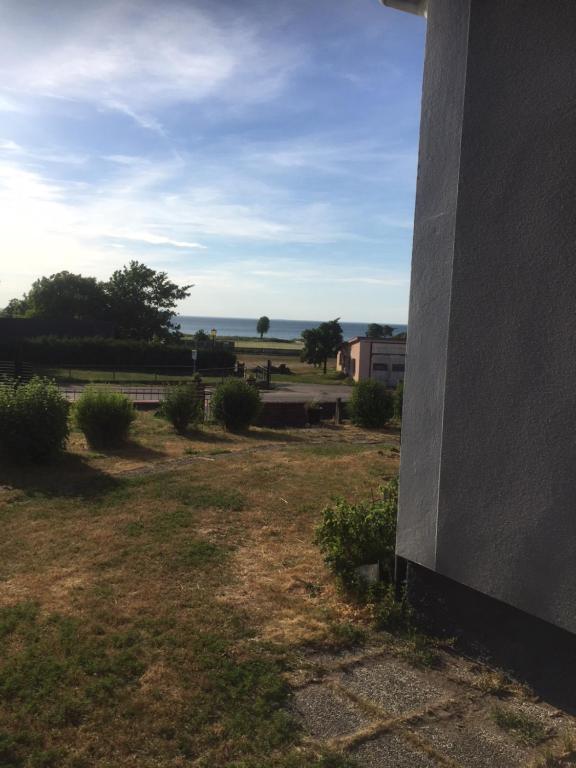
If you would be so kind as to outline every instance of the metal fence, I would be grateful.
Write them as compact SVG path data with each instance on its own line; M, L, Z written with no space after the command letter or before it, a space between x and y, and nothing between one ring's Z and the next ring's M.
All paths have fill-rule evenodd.
M6 382L16 380L27 381L31 379L34 374L32 366L27 363L22 363L15 361L0 361L0 382Z

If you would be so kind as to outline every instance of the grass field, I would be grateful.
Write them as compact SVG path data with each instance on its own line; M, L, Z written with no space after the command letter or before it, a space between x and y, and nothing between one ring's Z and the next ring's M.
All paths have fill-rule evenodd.
M173 383L190 380L191 376L172 375L161 372L156 373L105 370L99 369L71 368L45 368L41 374L54 378L61 383L111 383L138 384L152 384L160 382ZM348 383L336 378L335 360L330 360L328 366L328 372L325 377L321 369L302 362L298 358L275 356L271 361L274 367L280 366L283 362L293 372L289 375L273 374L272 381L280 383L304 383L335 384ZM249 368L267 364L265 355L249 355L239 354L239 360L245 363ZM204 381L209 384L220 382L222 377L203 376Z
M271 341L256 339L251 339L249 340L235 340L235 346L238 348L262 349L264 351L268 349L293 351L295 350L300 351L303 346L303 342L299 341L286 342L276 341Z
M398 471L398 432L366 432L350 426L291 431L255 430L237 437L213 428L180 438L165 423L148 413L138 414L133 443L112 453L90 452L79 433L73 433L69 452L56 466L30 469L0 468L0 734L0 764L5 768L92 768L188 766L242 768L326 768L346 763L329 761L311 747L303 747L300 735L285 707L290 695L287 678L302 650L313 644L332 648L361 636L363 613L341 600L311 540L322 508L334 495L369 498L382 480Z

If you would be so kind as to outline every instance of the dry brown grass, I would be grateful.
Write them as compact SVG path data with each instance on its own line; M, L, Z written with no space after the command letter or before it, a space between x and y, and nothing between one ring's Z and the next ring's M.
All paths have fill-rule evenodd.
M13 758L6 766L64 766L68 768L125 766L222 766L266 756L266 765L283 766L297 733L280 716L269 719L285 695L279 661L288 646L323 638L333 625L357 614L339 600L311 538L321 510L332 496L365 497L375 491L384 477L398 471L397 433L368 432L348 427L290 431L254 430L241 437L210 429L181 438L151 414L139 414L133 443L113 454L93 454L74 433L69 456L53 467L30 470L0 468L0 652L0 749ZM304 754L292 766L316 764Z

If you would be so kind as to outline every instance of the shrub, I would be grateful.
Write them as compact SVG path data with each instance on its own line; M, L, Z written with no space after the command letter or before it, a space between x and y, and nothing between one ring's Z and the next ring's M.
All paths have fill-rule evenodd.
M188 383L171 387L166 390L165 397L160 409L161 415L169 421L177 432L182 433L186 431L190 424L197 425L203 421L204 407L202 393L195 384Z
M261 400L258 390L254 387L240 379L228 379L216 387L211 402L212 416L215 421L231 431L238 431L248 428L258 415L261 408Z
M380 498L375 501L361 502L354 504L341 498L323 510L322 521L316 531L316 540L327 564L347 589L360 589L366 586L356 572L358 566L369 563L380 562L381 575L390 582L392 578L394 570L398 485L397 479L392 479L382 486Z
M133 403L127 396L119 392L100 388L85 388L75 407L75 418L77 426L84 434L90 446L95 448L116 446L127 439L130 427L135 418Z
M354 386L349 404L349 411L352 422L360 427L375 428L382 427L389 421L393 414L393 404L391 395L382 383L372 380L366 380L358 383Z
M64 449L69 433L68 417L69 413L69 404L56 385L48 380L35 377L28 383L11 382L0 384L0 454L14 461L41 461L46 460Z

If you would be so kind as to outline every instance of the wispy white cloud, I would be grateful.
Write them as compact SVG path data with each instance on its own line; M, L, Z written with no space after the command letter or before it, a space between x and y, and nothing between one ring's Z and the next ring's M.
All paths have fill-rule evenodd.
M115 232L110 232L106 235L111 238L128 240L155 245L169 245L177 248L194 249L206 249L207 246L199 243L175 240L168 237L160 236L145 232L125 232L119 230Z
M13 93L85 102L127 114L142 126L158 132L164 131L156 113L167 105L198 102L210 98L243 105L275 98L305 59L304 52L265 38L254 19L249 21L224 6L210 8L211 13L189 4L161 4L131 0L95 4L68 4L57 24L38 16L39 5L7 0L3 8L3 23L0 29L0 65L4 87L0 89L0 108L13 108Z
M0 138L0 157L2 153L21 159L43 163L58 163L68 165L82 165L86 163L88 159L88 155L84 154L68 152L46 147L42 148L29 149L10 139L4 139Z

